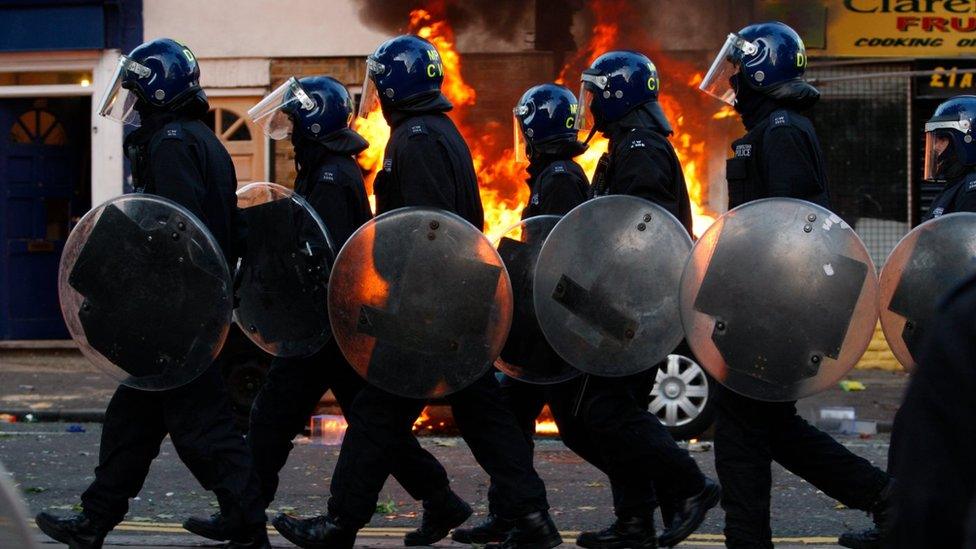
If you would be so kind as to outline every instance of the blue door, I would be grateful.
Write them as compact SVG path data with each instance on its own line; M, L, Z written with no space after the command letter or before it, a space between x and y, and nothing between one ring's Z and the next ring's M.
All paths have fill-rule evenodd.
M67 123L73 116L64 114L45 100L13 100L0 103L0 339L58 339L68 337L59 306L57 287L58 263L69 231L75 194L82 177L81 173L80 152Z

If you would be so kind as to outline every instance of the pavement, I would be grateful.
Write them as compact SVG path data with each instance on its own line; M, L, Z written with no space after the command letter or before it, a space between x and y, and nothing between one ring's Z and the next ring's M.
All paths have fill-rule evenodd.
M20 414L16 423L0 423L0 461L6 466L33 514L43 509L67 514L77 507L79 495L90 482L96 462L101 424L84 420L102 412L116 385L72 350L0 350L0 414L13 411ZM212 494L203 490L180 461L167 438L139 497L133 500L125 522L109 537L108 547L183 547L208 546L205 541L184 533L178 524L187 516L211 514L217 506ZM612 521L608 479L567 449L558 439L537 439L535 464L547 485L553 516L570 544L579 530L600 529ZM864 513L847 509L807 483L775 465L773 472L772 526L777 547L830 547L841 532L870 526L870 520ZM875 420L882 433L867 437L837 436L841 442L879 467L885 467L888 444L887 431L908 379L901 373L856 370L848 377L865 385L862 391L846 392L836 388L799 402L800 414L814 419L825 406L849 406L855 408L859 419ZM338 447L314 445L301 438L283 471L280 494L268 513L286 512L306 515L323 513ZM461 438L424 436L420 442L446 465L456 491L475 507L471 524L486 516L488 480ZM391 479L383 490L377 512L368 528L362 531L356 546L371 547L399 546L403 533L419 523L422 507ZM721 547L722 512L716 509L684 547ZM695 445L692 455L707 474L714 476L714 457L708 441ZM23 422L26 412L40 419L64 419L68 421ZM272 535L274 546L290 546L282 537ZM35 530L38 542L48 542Z

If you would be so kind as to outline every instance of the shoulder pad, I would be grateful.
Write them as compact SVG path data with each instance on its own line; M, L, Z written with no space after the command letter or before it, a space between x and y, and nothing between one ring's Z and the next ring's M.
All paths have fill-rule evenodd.
M633 135L634 130L632 130L632 135L628 136L629 138L628 149L642 149L647 148L648 144L646 139L639 135Z
M184 136L184 130L181 124L177 122L172 122L164 126L160 135L160 139L170 139L183 140Z
M317 180L321 182L335 182L337 178L336 172L337 170L335 166L328 166L327 168L320 170L318 175Z
M770 127L786 126L790 125L790 119L788 111L784 110L778 110L771 113L770 118Z
M965 181L964 185L965 185L963 191L968 193L971 192L976 192L976 174L971 175L969 179Z
M414 121L408 125L407 129L408 135L412 138L421 135L428 135L428 131L425 124L419 121Z

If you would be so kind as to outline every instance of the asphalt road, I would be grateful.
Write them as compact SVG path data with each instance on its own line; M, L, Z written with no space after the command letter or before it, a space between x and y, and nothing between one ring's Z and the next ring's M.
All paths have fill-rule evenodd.
M68 513L77 506L78 496L91 480L98 450L99 424L21 423L0 425L0 459L11 473L33 514L44 509ZM217 504L211 494L201 489L177 457L168 439L164 444L140 497L133 501L127 520L109 541L119 546L192 546L204 541L181 534L178 525L187 515L213 513ZM602 528L612 520L608 483L603 475L566 449L558 440L539 440L536 449L536 465L547 484L554 519L570 543L578 530ZM845 529L867 527L871 523L864 513L845 509L813 487L777 466L774 470L773 510L772 525L779 546L831 544ZM283 511L302 514L317 514L325 509L329 481L338 448L299 443L284 469L280 493L270 512ZM487 479L460 438L424 437L421 443L446 464L455 490L475 507L473 522L486 515ZM380 510L359 540L365 546L396 546L404 530L419 523L421 508L391 479L382 491ZM885 434L865 439L841 437L847 447L883 467L888 445ZM713 511L692 541L699 547L721 545L721 511ZM710 450L692 454L707 474L714 475L713 455ZM288 546L281 537L272 537L275 545Z

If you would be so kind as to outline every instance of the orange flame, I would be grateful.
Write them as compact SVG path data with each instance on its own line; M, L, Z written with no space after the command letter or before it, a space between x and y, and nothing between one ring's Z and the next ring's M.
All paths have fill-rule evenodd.
M464 80L454 32L447 20L447 2L429 1L424 9L410 11L408 30L430 41L438 48L444 68L443 92L455 107L449 114L470 148L485 212L485 233L493 240L499 238L507 228L517 224L529 196L524 166L516 162L507 130L496 122L476 125L465 123L466 109L476 103L477 93ZM702 78L701 72L669 59L655 59L659 66L667 64L663 72L673 84L659 99L675 131L671 140L682 166L692 204L694 233L701 235L718 215L708 207L707 178L708 158L703 121L726 118L735 112L727 108L705 116L685 117L683 107L689 97L698 95L695 89ZM634 40L633 31L622 32L620 26L631 19L637 20L630 0L603 0L591 4L590 9L595 17L591 37L561 69L557 82L568 86L575 92L578 85L578 70L607 50L632 46L625 42ZM372 185L376 172L381 168L384 147L390 132L378 106L365 118L357 118L354 128L370 142L370 147L358 158L364 170L368 170L367 189L375 209ZM589 150L576 159L591 179L599 158L607 147L607 139L597 135L591 142ZM686 94L680 103L673 95L681 90Z

